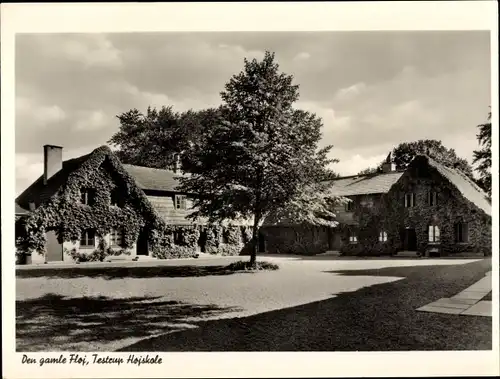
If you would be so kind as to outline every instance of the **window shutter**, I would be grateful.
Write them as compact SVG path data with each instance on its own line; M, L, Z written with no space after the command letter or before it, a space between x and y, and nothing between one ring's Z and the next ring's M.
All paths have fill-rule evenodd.
M467 242L469 241L468 224L469 223L464 223L463 226L463 242Z
M434 235L434 240L437 242L441 241L440 240L440 230L438 226L435 226Z

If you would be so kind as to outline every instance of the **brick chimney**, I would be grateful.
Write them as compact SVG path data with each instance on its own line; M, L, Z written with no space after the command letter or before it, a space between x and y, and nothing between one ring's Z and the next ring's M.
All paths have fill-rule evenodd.
M177 154L176 153L174 160L175 158L173 169L174 173L181 173L181 165L180 156Z
M396 171L396 166L394 162L392 160L392 152L391 154L390 152L385 161L382 165L382 172L385 173Z
M44 184L46 184L49 179L62 169L62 147L58 146L50 145L44 145Z

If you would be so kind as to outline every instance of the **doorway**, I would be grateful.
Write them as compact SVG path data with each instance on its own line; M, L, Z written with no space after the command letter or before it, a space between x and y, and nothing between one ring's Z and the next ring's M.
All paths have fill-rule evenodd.
M54 262L63 261L63 244L59 241L55 230L48 230L46 233L46 242L45 246L46 250L46 262Z
M258 252L263 253L261 252L266 252L266 243L265 238L263 234L259 232L258 239Z
M136 251L137 255L145 256L149 255L148 242L148 233L146 229L142 229L139 234L136 247Z
M402 230L402 236L403 250L406 251L416 251L417 249L417 241L416 232L414 228L407 228Z

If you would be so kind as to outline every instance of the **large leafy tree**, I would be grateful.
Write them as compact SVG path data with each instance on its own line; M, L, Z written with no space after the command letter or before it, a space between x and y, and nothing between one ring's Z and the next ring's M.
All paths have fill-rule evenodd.
M179 157L183 167L189 167L190 163L189 152L192 145L199 145L204 137L205 129L209 129L218 116L218 109L209 109L197 111L190 110L182 113L175 112L172 107L165 106L159 109L148 107L147 112L143 113L136 109L132 109L117 116L120 122L119 131L114 134L108 142L119 148L116 152L121 161L125 163L155 168L174 168Z
M192 160L189 176L181 179L181 189L188 193L196 193L200 196L194 200L192 218L207 217L212 222L219 222L225 219L253 218L253 246L250 261L251 265L256 263L258 231L265 219L271 217L274 222L284 220L317 224L335 225L334 216L329 205L338 199L325 196L326 185L324 179L332 174L326 167L334 161L326 157L332 146L319 149L318 144L321 138L322 121L314 114L293 108L293 103L299 98L299 87L292 83L293 76L280 72L273 53L266 52L263 61L244 59L244 69L229 80L221 94L223 103L219 111L219 121L206 133L202 149L194 144L189 154Z
M405 142L401 143L392 150L391 156L397 170L405 170L416 155L423 154L427 155L445 165L461 170L464 174L473 179L473 168L465 159L458 157L454 149L445 148L440 140L427 139L410 142ZM369 168L362 171L359 173L362 174L380 172L384 161L374 168Z
M489 112L487 120L488 122L478 125L479 132L477 137L480 149L473 152L473 164L477 164L476 169L480 176L478 184L491 196L491 157L491 112Z

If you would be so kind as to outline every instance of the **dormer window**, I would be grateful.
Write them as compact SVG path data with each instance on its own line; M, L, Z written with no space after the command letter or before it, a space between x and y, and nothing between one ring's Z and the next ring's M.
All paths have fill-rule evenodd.
M352 212L354 209L354 202L351 200L350 200L345 204L345 208L346 212Z
M82 188L80 192L81 196L80 200L81 202L81 204L89 205L93 205L95 201L95 190L87 188Z
M178 210L185 210L186 208L186 196L184 195L175 195L175 208Z

